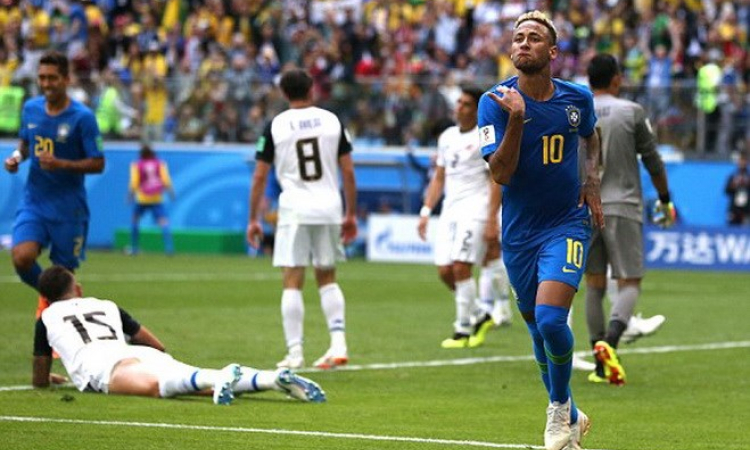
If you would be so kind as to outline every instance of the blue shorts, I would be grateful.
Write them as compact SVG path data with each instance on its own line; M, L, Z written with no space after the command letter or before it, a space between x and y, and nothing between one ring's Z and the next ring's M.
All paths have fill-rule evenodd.
M585 263L589 249L591 232L590 228L579 225L575 225L561 230L557 229L551 234L549 239L542 240L539 244L517 251L503 250L503 257L507 270L511 285L516 296L519 310L523 313L533 312L536 304L536 297L539 284L544 281L558 281L570 285L577 290L585 269Z
M154 221L158 222L161 218L167 218L166 209L162 203L158 203L154 204L135 204L133 211L134 217L136 220L141 218L145 213L150 212Z
M49 257L52 263L73 270L80 266L80 261L85 260L85 251L88 226L88 220L58 221L47 220L29 210L21 210L17 214L13 229L13 246L17 245L23 242L38 242L42 248L50 247Z

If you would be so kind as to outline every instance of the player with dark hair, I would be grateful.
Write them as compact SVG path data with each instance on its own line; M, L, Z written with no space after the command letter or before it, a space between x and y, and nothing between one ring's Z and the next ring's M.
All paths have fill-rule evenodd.
M442 341L441 346L448 349L455 348L477 347L484 343L487 332L495 325L491 316L495 299L481 298L490 302L477 302L477 286L472 273L474 265L481 263L489 248L495 259L499 259L499 235L498 212L500 204L500 187L490 179L489 170L479 151L479 139L477 125L477 106L483 91L476 88L464 88L457 102L455 113L458 124L448 128L439 136L435 171L428 186L418 225L419 238L426 239L430 214L443 194L444 198L435 240L435 260L441 280L454 292L456 316L451 337Z
M326 400L325 394L317 384L286 369L267 371L231 364L220 370L199 368L177 361L168 354L158 338L112 301L82 296L82 290L73 273L61 266L52 266L41 274L38 285L40 293L49 300L50 306L43 311L36 325L32 385L38 388L47 387L52 379L59 380L59 376L50 373L53 349L59 353L62 362L76 387L81 391L166 398L178 395L205 393L212 390L214 403L224 405L232 402L235 393L274 390L303 401L322 402Z
M45 247L50 247L50 260L71 270L76 269L85 255L89 216L84 180L84 174L102 173L105 165L101 137L95 116L87 106L70 98L66 92L70 80L68 60L62 53L52 51L44 54L39 61L37 80L43 95L29 100L23 106L18 148L5 161L5 170L16 174L21 163L29 158L31 164L24 192L13 227L12 263L22 281L35 289L42 269L37 259ZM38 314L47 304L41 297Z
M278 218L274 242L273 265L283 269L283 291L281 300L282 318L287 350L287 354L277 367L299 368L304 366L303 343L304 303L302 293L306 267L312 263L319 290L321 306L325 315L330 337L330 347L313 365L318 368L328 369L348 363L348 353L345 336L345 301L343 293L336 281L336 262L344 259L343 243L351 242L357 234L356 209L356 187L349 136L340 120L330 111L314 106L312 89L313 81L308 73L299 69L290 69L282 74L279 85L289 104L289 108L272 119L257 145L256 164L251 190L247 238L250 245L257 248L263 235L260 219L260 207L269 172L274 166L281 189L278 204ZM343 183L345 210L342 216L342 201L339 189L339 172Z
M592 59L587 68L590 86L593 90L598 129L602 143L602 155L600 168L602 205L606 227L594 231L586 267L586 304L588 331L597 363L596 370L588 378L594 382L607 382L618 385L626 383L626 374L616 354L616 349L628 326L641 290L641 281L644 275L643 254L643 197L639 164L639 160L643 163L659 196L656 206L661 226L666 227L673 225L675 215L669 192L667 177L663 162L656 148L656 139L646 113L640 105L617 97L622 81L620 69L614 57L608 54L598 54ZM602 303L607 287L607 270L609 264L618 286L606 328ZM664 320L663 316L655 316L659 326Z
M576 408L571 396L570 385L574 339L566 319L583 273L592 228L589 207L596 226L603 226L598 176L599 142L595 129L596 120L592 95L586 87L552 78L550 64L557 56L556 31L552 22L541 12L533 11L522 15L516 20L512 40L511 59L519 74L491 88L480 100L479 125L482 153L489 163L493 180L503 185L503 254L511 284L516 294L518 306L532 337L534 352L549 399L544 439L546 450L579 449L582 436L589 430L589 418ZM585 154L585 179L581 180L579 172L579 142Z

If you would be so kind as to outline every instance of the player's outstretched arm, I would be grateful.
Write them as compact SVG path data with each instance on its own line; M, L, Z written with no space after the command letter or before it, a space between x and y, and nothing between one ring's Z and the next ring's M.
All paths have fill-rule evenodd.
M32 386L35 388L44 388L50 386L50 374L52 362L52 355L47 355L39 356L35 355L33 359Z
M163 352L165 351L165 347L157 337L149 330L145 326L141 326L138 332L131 336L131 344L143 345L151 347Z

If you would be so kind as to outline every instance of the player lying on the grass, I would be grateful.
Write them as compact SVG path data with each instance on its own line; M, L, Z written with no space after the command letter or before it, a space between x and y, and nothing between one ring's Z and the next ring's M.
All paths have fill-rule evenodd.
M50 373L53 349L59 353L62 362L76 387L81 391L156 397L172 397L178 395L203 393L212 391L215 404L230 404L236 393L276 390L302 401L323 402L326 398L324 392L317 383L295 374L286 368L273 371L259 370L233 363L219 370L195 367L176 360L166 353L164 346L155 335L111 301L91 297L83 298L81 286L77 283L74 274L60 265L47 268L39 278L39 292L50 301L50 307L43 312L36 325L32 385L39 388L63 381L61 376Z

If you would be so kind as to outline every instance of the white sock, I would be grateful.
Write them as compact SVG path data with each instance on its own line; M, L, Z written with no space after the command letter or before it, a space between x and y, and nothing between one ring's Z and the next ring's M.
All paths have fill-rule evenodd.
M182 394L190 394L213 387L215 381L219 371L212 369L204 369L186 365L181 363L167 365L154 370L158 377L159 391L161 397L171 397Z
M509 300L509 290L510 284L506 268L501 257L488 263L486 268L492 270L492 279L494 283L495 299L505 300Z
M277 371L260 370L250 367L242 366L242 375L234 389L235 392L257 392L271 390L282 390L275 382L278 375Z
M456 282L455 296L456 308L456 321L454 324L454 330L458 333L470 334L471 330L471 320L472 306L475 301L477 292L476 283L472 277L465 280Z
M304 305L302 291L295 289L284 289L282 294L281 303L282 320L286 343L291 352L292 347L299 347L300 354L303 337Z
M497 297L497 293L495 289L495 284L493 278L494 273L492 268L488 266L481 268L480 273L478 286L479 288L479 296L481 307L487 313L491 313L494 302Z
M347 350L345 336L345 301L343 293L337 283L331 283L319 288L321 306L325 316L331 339L331 348L338 354L345 354Z

